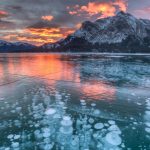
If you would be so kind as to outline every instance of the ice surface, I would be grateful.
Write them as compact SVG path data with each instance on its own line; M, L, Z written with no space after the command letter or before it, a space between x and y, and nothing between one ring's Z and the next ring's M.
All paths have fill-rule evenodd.
M115 146L117 146L121 144L122 142L122 140L119 135L114 132L110 132L109 134L108 132L105 138L107 142Z
M51 108L47 110L46 110L45 114L48 115L54 115L56 112L56 110L52 108Z
M11 148L18 148L19 147L19 143L17 142L13 142L11 146L13 147Z
M51 150L53 147L53 145L51 144L47 144L44 146L44 150Z
M150 133L150 128L145 128L145 131L148 133Z
M44 132L43 135L44 138L46 138L50 137L51 133L49 132Z
M99 115L100 114L100 110L96 109L95 109L93 113L96 115Z
M146 113L145 111L146 115L150 115L150 111L146 111Z
M14 136L15 135L11 134L7 136L8 139L12 139Z
M90 124L93 124L94 123L94 119L92 118L90 118L89 121Z
M150 122L146 122L145 125L149 127L150 127Z
M0 97L0 100L4 100L4 98L2 97Z
M114 125L115 123L115 121L111 120L110 120L107 122L111 125Z
M121 132L118 126L116 125L112 125L107 129L110 131L114 131L113 134L115 132L119 134L121 134Z
M94 125L94 128L97 129L102 129L104 127L103 123L98 123Z
M20 135L14 135L14 139L16 140L20 138Z
M3 150L11 150L9 149L11 148L7 147Z
M94 107L97 105L94 103L92 103L91 106Z
M69 56L65 55L60 58L55 59L56 55L50 57L46 55L44 58L42 53L39 57L35 57L31 53L29 56L19 59L19 56L12 61L13 57L9 57L9 61L0 63L0 71L3 72L2 75L12 76L16 73L20 74L21 78L17 77L19 79L17 82L10 85L0 87L0 109L1 117L0 128L1 132L0 143L0 150L3 150L9 147L14 150L25 149L31 149L29 148L44 150L50 149L79 150L87 150L114 149L132 149L136 148L145 149L149 149L150 135L150 92L149 94L150 81L149 76L150 72L149 57L143 58L141 60L141 56L121 56L122 54L113 57L94 55L80 55L80 54ZM28 70L29 66L33 66L31 70ZM14 65L15 70L10 66ZM0 78L3 80L8 80L5 78Z

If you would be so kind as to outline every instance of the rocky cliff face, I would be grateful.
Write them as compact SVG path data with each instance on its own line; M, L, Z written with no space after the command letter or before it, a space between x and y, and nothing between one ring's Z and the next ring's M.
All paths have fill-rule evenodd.
M86 51L113 52L150 52L150 20L140 19L135 18L135 17L130 14L122 12L120 12L115 16L97 20L94 22L87 21L82 24L81 28L76 31L72 34L67 37L67 38L52 44L44 44L41 48L46 50L57 51Z

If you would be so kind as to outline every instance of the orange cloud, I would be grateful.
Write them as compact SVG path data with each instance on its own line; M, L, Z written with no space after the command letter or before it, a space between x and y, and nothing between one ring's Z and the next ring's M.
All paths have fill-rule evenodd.
M37 46L40 45L41 45L46 42L46 43L50 43L55 42L55 40L50 38L49 39L45 37L35 36L27 35L23 33L22 34L18 33L13 33L15 34L11 34L3 36L3 39L9 41L13 41L11 42L17 41L26 42L37 45Z
M8 13L6 11L0 10L0 18L3 18L8 16Z
M60 33L60 29L58 28L28 28L24 30L25 32L32 35L36 35L42 37L59 37L60 38L64 36Z
M75 28L76 26L76 29L79 29L82 25L82 23L77 23L79 24L76 24Z
M67 7L68 11L69 9L69 14L74 15L82 16L80 15L84 14L87 14L89 16L97 15L101 16L98 18L103 18L111 16L114 16L117 10L124 11L124 13L127 9L127 1L123 0L115 0L114 2L110 1L112 2L90 2L86 5L85 6L81 6L77 5L72 8L71 7Z
M113 3L114 6L118 6L120 11L124 11L125 13L127 10L127 1L125 0L117 0L114 2Z
M70 16L71 15L75 15L79 13L76 11L69 11Z
M74 32L75 29L69 28L65 27L67 28L27 28L20 31L18 33L14 31L13 33L9 34L8 34L4 36L3 37L4 40L13 41L19 41L26 42L37 45L41 45L45 43L52 43L57 41L63 38L64 38L70 34Z
M55 18L54 17L50 15L51 16L42 16L41 19L47 21L51 21Z

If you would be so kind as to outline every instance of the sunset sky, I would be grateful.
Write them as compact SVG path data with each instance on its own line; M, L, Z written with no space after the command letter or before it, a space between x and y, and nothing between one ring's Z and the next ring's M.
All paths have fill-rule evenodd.
M128 12L134 15L139 18L143 18L150 19L150 0L0 0L0 39L10 41L12 42L19 41L31 43L36 45L40 45L44 43L54 42L60 39L65 37L71 33L75 30L80 27L81 22L88 20L93 21L99 18L105 18L103 17L113 16L119 11L123 11Z

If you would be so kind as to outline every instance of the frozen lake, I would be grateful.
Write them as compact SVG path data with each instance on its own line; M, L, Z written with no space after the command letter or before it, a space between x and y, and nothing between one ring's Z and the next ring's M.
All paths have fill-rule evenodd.
M104 150L150 150L150 56L138 55L120 55L98 54L13 54L0 54L0 150Z

